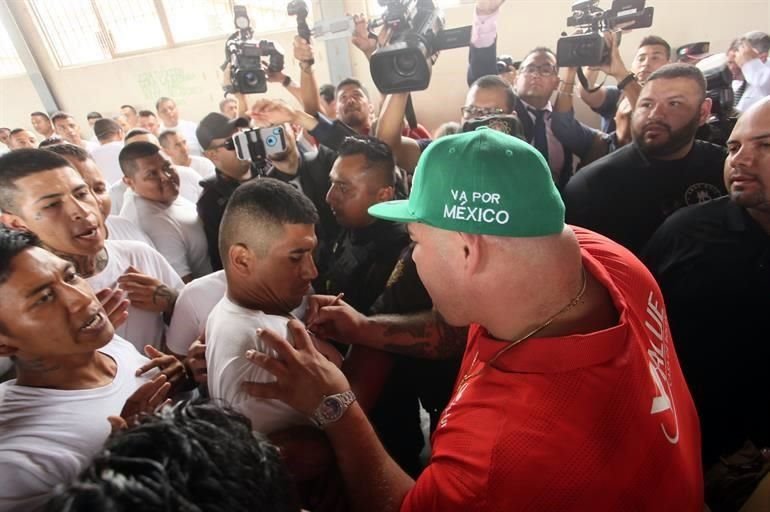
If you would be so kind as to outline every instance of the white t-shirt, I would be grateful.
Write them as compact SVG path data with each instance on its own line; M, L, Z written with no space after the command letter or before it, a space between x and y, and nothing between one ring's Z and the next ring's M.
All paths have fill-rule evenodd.
M226 289L226 278L224 270L220 270L186 284L177 299L166 339L169 350L177 355L186 355L191 344L204 332L209 314L220 300L224 297Z
M169 206L134 195L133 200L134 212L130 212L125 206L120 214L135 222L153 242L154 245L182 278L191 274L194 279L212 273L207 242L202 222L198 216L195 204L180 196Z
M153 247L155 247L149 238L135 223L128 219L114 215L110 215L105 221L108 231L108 238L112 240L130 240L143 242Z
M197 124L190 121L183 120L179 120L177 125L172 127L171 126L167 127L162 124L159 134L166 130L174 130L183 134L187 142L189 155L202 156L202 151L196 135Z
M215 173L215 167L213 163L207 158L200 156L190 156L191 161L189 167L195 171L203 178L207 178Z
M180 179L180 197L183 197L196 204L202 191L200 184L201 176L195 171L189 167L174 165ZM111 215L121 215L124 207L129 211L133 208L132 199L135 193L121 180L110 186L109 192L112 202L111 211ZM125 216L130 218L130 215L122 215Z
M256 328L269 328L288 340L287 324L289 319L281 316L268 315L260 311L249 310L233 303L227 297L223 297L210 313L206 327L206 357L208 373L208 386L211 398L222 400L250 419L253 430L267 434L294 426L310 424L309 418L279 400L255 399L241 390L241 383L245 381L264 382L274 382L274 376L265 370L249 362L244 355L247 350L254 349L276 356L275 352L264 345L255 334Z
M110 356L117 363L117 372L112 382L106 386L82 390L64 390L19 386L14 379L0 385L0 510L7 512L27 512L42 509L56 485L74 480L102 448L111 431L108 416L119 415L127 399L148 377L135 377L135 371L149 360L117 336L99 351Z
M112 185L117 182L121 181L124 175L119 164L119 154L125 144L121 141L113 141L95 148L91 151L91 155L97 166L102 172L108 185Z
M118 278L126 272L129 266L133 266L141 272L157 279L173 290L181 290L184 284L178 275L160 253L144 243L124 240L108 240L104 241L109 257L108 262L104 270L97 275L87 278L88 282L95 291L116 286ZM121 326L116 329L116 334L129 341L142 353L145 345L149 344L160 349L165 329L162 313L141 310L129 305L128 310L129 315L127 321Z
M100 143L96 140L84 140L85 146L86 151L90 154L97 148L100 147Z

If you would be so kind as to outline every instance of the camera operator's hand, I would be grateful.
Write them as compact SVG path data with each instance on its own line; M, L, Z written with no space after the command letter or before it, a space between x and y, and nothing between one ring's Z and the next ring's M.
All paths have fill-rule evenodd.
M505 0L476 0L476 14L481 16L493 14L498 10Z
M735 53L735 62L741 67L748 62L755 59L760 57L760 54L749 42L745 41L739 45L737 50Z
M603 35L610 52L610 62L597 68L595 68L620 81L628 76L629 72L620 54L619 45L620 32L605 32Z
M306 71L312 67L311 62L314 62L313 46L305 39L296 34L293 44L294 57L300 64L301 70Z
M351 41L354 45L366 55L368 60L379 46L385 46L390 39L391 34L391 30L388 26L383 26L379 34L375 37L369 32L368 23L366 16L362 14L358 14L353 16L355 26Z
M256 125L262 127L285 123L294 123L296 118L297 111L286 103L277 100L259 99L254 104L251 109L251 117L254 121Z
M270 71L266 69L265 71L266 77L266 82L277 83L282 83L287 76L281 71Z

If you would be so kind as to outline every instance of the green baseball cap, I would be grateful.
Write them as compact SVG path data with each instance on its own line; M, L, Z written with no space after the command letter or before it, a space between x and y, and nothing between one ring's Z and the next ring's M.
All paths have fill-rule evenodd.
M393 221L409 223L416 222L447 230L477 234L514 237L536 237L561 233L564 227L565 208L553 181L549 166L538 150L518 138L481 126L474 131L440 138L431 143L421 156L414 175L412 191L408 200L397 200L372 205L368 211L371 216Z

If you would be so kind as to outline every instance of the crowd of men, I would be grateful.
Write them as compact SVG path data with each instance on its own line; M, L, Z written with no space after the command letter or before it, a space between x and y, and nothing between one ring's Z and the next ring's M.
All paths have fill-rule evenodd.
M734 126L724 146L702 139L713 108L703 73L691 64L673 63L670 44L659 36L644 37L629 69L621 59L617 34L607 34L610 62L587 73L592 85L600 72L616 79L617 86L576 87L576 69L559 69L554 51L537 45L515 67L498 68L497 31L503 0L476 0L464 102L459 119L430 132L406 119L408 93L386 94L378 104L357 78L317 87L312 42L296 37L299 84L281 72L268 75L296 98L296 104L232 94L197 123L183 119L175 100L161 96L151 111L124 104L114 118L88 113L93 138L85 138L76 118L65 112L30 114L33 130L0 128L0 140L10 150L0 156L0 376L0 511L170 510L231 511L510 511L515 510L770 511L770 344L761 323L770 300L770 35L753 31L736 39L724 56L734 77ZM239 160L232 137L245 129L282 127L286 149L260 161ZM378 46L363 17L356 16L353 43L369 58ZM594 129L574 117L574 95L602 116L601 129Z

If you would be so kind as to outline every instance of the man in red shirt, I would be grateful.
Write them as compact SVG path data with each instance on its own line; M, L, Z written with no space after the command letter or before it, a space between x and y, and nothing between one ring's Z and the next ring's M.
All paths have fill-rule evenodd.
M601 235L564 225L564 207L543 157L534 148L511 136L485 129L435 140L420 159L410 200L378 204L369 210L372 215L409 224L417 270L441 318L451 326L471 325L454 394L433 436L431 461L415 483L386 454L342 375L318 354L300 324L293 327L296 349L266 330L261 335L281 359L250 351L250 360L277 375L276 383L243 385L254 396L281 399L312 417L325 430L333 448L354 510L450 511L575 510L702 511L703 501L698 418L674 352L660 290L648 271L630 252ZM332 298L315 298L308 326L317 333L334 333L336 339L403 352L420 347L436 356L446 352L451 336L438 318L422 325L419 318L402 317L364 318Z

